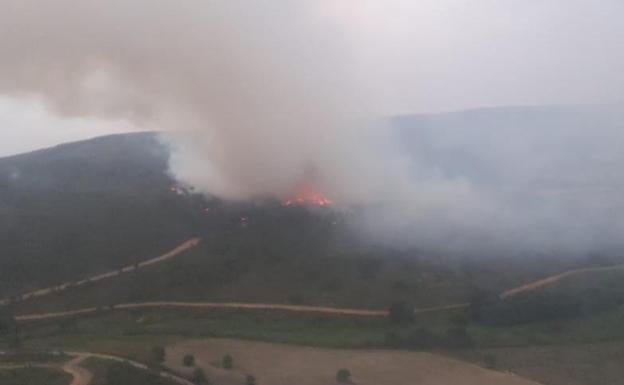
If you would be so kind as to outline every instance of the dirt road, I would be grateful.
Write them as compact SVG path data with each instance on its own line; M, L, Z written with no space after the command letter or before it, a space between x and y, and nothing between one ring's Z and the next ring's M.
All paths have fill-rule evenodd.
M575 269L554 275L535 281L510 289L500 294L500 298L503 299L519 294L536 290L555 284L561 280L572 276L594 272L602 272L624 270L624 265L619 265L615 266L587 268Z
M92 382L93 377L92 373L88 370L79 365L89 356L83 355L77 355L75 358L69 361L62 366L63 371L71 375L73 378L71 385L88 385Z
M150 370L147 365L134 361L120 357L110 355L88 352L66 352L67 356L74 357L61 366L53 364L40 364L36 363L14 364L8 364L0 365L0 370L7 370L35 368L41 368L57 370L61 370L71 375L73 379L70 385L89 385L93 379L93 374L88 370L80 366L87 358L94 358L124 363L140 370ZM184 378L169 372L163 371L158 373L159 376L173 381L181 385L196 385Z
M91 382L93 377L91 372L79 366L79 364L88 356L78 356L61 366L53 364L28 363L20 364L12 364L0 365L0 370L8 370L23 369L38 368L63 371L72 376L72 381L70 385L89 385Z
M312 313L342 316L379 317L384 317L388 316L388 310L355 309L312 306L279 304L248 303L198 302L171 302L162 301L158 302L152 302L120 304L105 308L101 308L93 307L59 312L19 315L14 317L16 321L23 322L54 319L93 314L100 312L106 312L116 310L124 310L148 308L167 308L190 309L226 309L249 310L274 311L282 311L300 313ZM468 302L434 307L416 309L413 313L420 314L464 308L469 306Z
M23 301L64 291L76 287L82 286L90 282L96 282L115 277L121 274L127 273L159 263L172 259L180 255L186 251L196 246L201 242L201 238L192 238L179 245L174 249L160 256L140 262L136 265L130 265L117 270L111 271L73 282L67 282L54 286L24 293L18 297L17 301ZM10 298L0 299L0 306L5 306L16 300Z
M85 370L85 369L78 366L82 361L88 358L95 358L105 360L113 361L126 364L141 370L150 370L148 366L142 363L111 355L88 352L66 352L67 355L76 357L68 363L74 368ZM165 371L162 371L157 374L163 378L171 380L181 385L196 385L184 378ZM90 382L90 378L88 382L82 382L78 383L74 381L71 385L88 385Z
M19 315L15 317L16 321L21 322L54 319L93 314L97 312L147 308L168 308L191 309L228 309L251 310L284 311L302 313L316 313L336 315L361 316L372 317L384 317L388 315L387 310L374 310L352 309L294 305L248 303L230 303L208 302L147 302L145 303L139 303L121 304L102 309L102 308L93 307L59 312Z
M19 322L38 321L76 316L86 315L117 310L140 309L163 309L167 308L178 309L227 309L250 310L281 311L297 313L311 313L341 316L378 317L388 317L388 310L361 309L353 309L318 306L292 305L264 303L224 302L170 302L162 301L158 302L126 303L104 308L93 307L50 313L27 314L15 316L15 320ZM467 307L471 304L465 303L454 304L416 309L413 314L421 314L458 309L462 309Z

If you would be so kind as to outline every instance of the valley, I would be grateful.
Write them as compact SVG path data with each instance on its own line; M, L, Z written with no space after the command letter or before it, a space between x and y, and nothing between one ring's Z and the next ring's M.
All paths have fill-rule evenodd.
M179 185L166 174L167 157L152 133L108 137L0 160L0 177L20 169L21 180L0 184L0 222L5 250L0 256L0 350L10 354L63 352L63 362L9 362L0 375L31 376L17 370L26 364L57 372L59 384L77 384L109 385L102 378L118 376L156 382L193 384L194 371L180 364L183 354L194 354L199 369L216 385L244 385L250 373L262 384L281 384L291 380L311 384L332 382L340 367L347 366L357 384L410 381L434 385L462 379L468 383L498 384L591 385L623 375L608 355L624 345L619 326L623 318L620 262L616 257L559 258L551 255L527 255L524 259L448 254L408 247L398 248L364 239L349 231L361 212L334 210L326 205L312 208L276 201L228 202L194 193L192 187ZM223 354L233 354L237 367L227 372L213 363ZM570 367L590 365L593 369L570 376ZM86 169L66 169L82 159L90 159ZM153 349L165 349L165 361L154 361ZM106 183L90 175L111 175ZM278 359L282 371L271 370ZM605 357L603 365L592 357Z

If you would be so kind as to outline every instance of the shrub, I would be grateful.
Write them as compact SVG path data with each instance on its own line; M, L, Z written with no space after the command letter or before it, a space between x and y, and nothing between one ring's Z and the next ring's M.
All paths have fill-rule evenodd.
M164 362L165 361L166 353L164 347L160 346L156 346L152 348L151 356L152 354L152 359L155 363L160 364Z
M400 335L393 331L388 331L385 335L384 339L385 345L389 347L396 348L400 347L402 344L402 340Z
M414 311L404 302L395 302L390 306L389 313L389 318L392 323L404 323L413 321L414 317Z
M195 359L193 355L191 354L186 354L183 358L183 365L187 367L191 367L194 366L195 362Z
M486 367L490 369L494 369L498 366L497 357L491 354L487 354L483 357L483 361Z
M338 370L337 374L336 375L336 380L341 383L349 383L351 379L351 372L347 369L343 369L345 368Z
M449 347L458 348L463 348L472 347L474 344L473 340L466 328L462 327L453 327L446 330L446 342Z
M233 368L233 357L230 355L228 354L224 356L222 360L222 366L224 369L228 369L228 370Z
M191 378L193 382L199 385L209 385L210 383L203 370L199 368L198 368L194 370L194 371Z
M255 377L251 375L247 375L246 380L246 385L256 385L256 381Z
M422 327L418 327L409 333L406 338L406 346L413 349L428 349L433 347L439 344L439 338L435 335L426 329Z

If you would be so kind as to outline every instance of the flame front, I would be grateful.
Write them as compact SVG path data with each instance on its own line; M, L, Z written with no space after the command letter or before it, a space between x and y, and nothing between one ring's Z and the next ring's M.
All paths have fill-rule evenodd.
M325 206L332 205L334 202L315 189L309 185L303 185L298 188L293 196L283 202L283 205L287 207L291 206L300 205L312 205L324 207Z

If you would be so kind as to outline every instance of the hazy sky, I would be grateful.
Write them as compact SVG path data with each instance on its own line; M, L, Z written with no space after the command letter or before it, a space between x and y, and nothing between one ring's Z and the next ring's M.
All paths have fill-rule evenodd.
M624 97L624 2L620 0L354 0L329 1L317 0L318 5L327 18L333 19L341 28L337 30L350 44L356 58L353 70L366 80L366 87L378 114L444 111L491 106L510 105L570 104L622 102ZM70 122L47 115L43 107L31 99L22 99L12 96L13 100L0 99L0 156L68 140L127 130L132 128L119 122L95 122L88 119ZM0 11L9 17L17 0L0 0ZM6 59L5 46L0 45L0 62ZM10 35L11 31L2 31L0 26L0 33ZM32 46L30 50L38 50L43 47ZM23 29L32 28L24 23Z
M620 237L624 227L623 169L624 121L624 57L624 0L215 0L211 1L131 0L0 0L0 92L1 154L8 154L69 140L132 129L160 129L170 134L173 152L169 166L173 176L199 191L229 199L264 197L290 198L306 184L340 204L378 207L368 222L375 233L458 250L538 250L586 252L624 248ZM412 120L402 141L378 117L398 114L425 113L510 105L577 105L610 104L606 107L510 109L482 114L474 112Z

